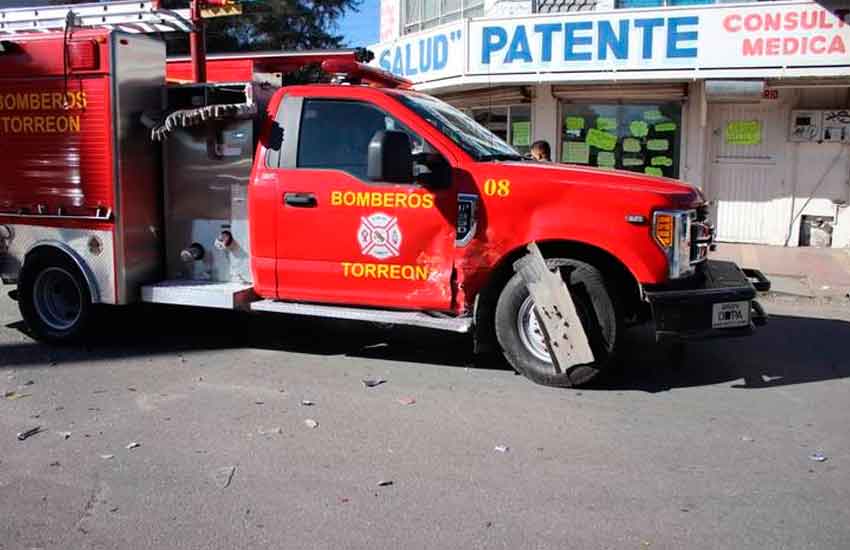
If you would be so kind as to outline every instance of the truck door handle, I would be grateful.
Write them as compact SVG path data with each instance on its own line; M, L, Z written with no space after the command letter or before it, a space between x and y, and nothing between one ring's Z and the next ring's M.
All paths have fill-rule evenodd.
M295 207L308 208L313 208L317 206L317 200L315 194L311 193L284 193L284 201L286 205Z

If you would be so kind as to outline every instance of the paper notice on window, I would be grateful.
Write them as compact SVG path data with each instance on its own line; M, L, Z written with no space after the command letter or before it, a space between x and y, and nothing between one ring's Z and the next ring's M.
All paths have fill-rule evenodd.
M661 168L653 167L646 167L644 170L645 173L649 175L656 176L663 176L663 172Z
M589 164L589 158L590 148L588 144L583 142L564 142L562 153L562 162L577 164Z
M664 166L669 167L673 165L673 161L672 158L665 156L659 156L657 157L653 157L650 164L653 166Z
M573 116L566 116L566 127L568 131L579 131L585 128L585 121L583 117Z
M665 139L652 139L647 142L647 149L653 151L667 151L669 148L669 140Z
M600 167L604 167L613 168L616 163L616 158L614 152L608 152L602 151L597 154L597 165Z
M645 137L648 133L649 127L647 123L643 121L638 120L631 122L629 127L631 135L638 138Z
M596 127L601 130L615 130L618 125L616 119L611 117L598 117L596 121Z
M606 151L613 151L617 142L617 136L597 129L588 129L586 140L587 144Z
M666 117L658 110L648 110L643 113L643 117L645 121L650 122L656 122L664 120Z
M641 151L641 144L640 140L632 137L628 137L623 140L622 144L622 148L624 152L633 153L637 153Z
M761 144L762 132L761 122L756 120L748 121L730 121L727 125L725 131L725 140L727 145L757 145Z
M654 129L656 133L670 132L674 132L677 127L676 123L672 122L664 122L662 123L655 124Z
M512 145L517 146L530 146L530 139L531 123L528 121L523 121L521 122L513 122L511 126L511 137Z

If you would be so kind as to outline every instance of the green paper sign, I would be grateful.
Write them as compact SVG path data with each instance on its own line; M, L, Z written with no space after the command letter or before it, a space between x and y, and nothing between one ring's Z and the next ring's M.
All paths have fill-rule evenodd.
M616 163L616 158L614 152L599 152L597 155L597 165L601 167L609 167L613 168Z
M531 124L528 120L522 122L513 122L511 130L512 138L512 145L517 146L530 146L530 136Z
M639 140L632 137L623 139L622 146L624 152L636 153L641 151L641 144Z
M646 167L644 170L645 173L649 175L658 176L663 176L663 172L662 169L655 167Z
M565 142L562 151L562 162L577 164L589 164L589 158L590 148L588 144L583 142Z
M663 114L658 110L651 110L643 113L643 117L645 121L651 122L655 122L663 120L665 118Z
M631 135L635 137L645 137L648 133L649 128L647 123L643 121L636 120L636 121L631 122L629 127Z
M616 136L597 129L589 129L587 134L586 141L589 145L596 147L603 150L611 151L615 148L617 140Z
M624 157L622 160L622 165L625 167L630 167L643 166L645 161L641 158L629 157Z
M566 119L566 127L568 131L579 131L585 128L585 121L583 117L572 116L568 116Z
M651 166L664 166L669 167L673 165L673 161L672 158L664 156L657 157L653 157L651 160Z
M654 126L655 131L659 133L666 132L674 132L677 127L676 123L672 122L666 122L660 123Z
M647 149L653 151L667 151L669 148L669 141L666 139L652 139L647 142Z
M725 133L726 144L733 145L757 145L761 144L761 138L762 130L760 121L753 120L751 121L732 121L727 124Z
M596 121L596 127L601 130L614 130L618 127L616 118L606 117L599 117Z

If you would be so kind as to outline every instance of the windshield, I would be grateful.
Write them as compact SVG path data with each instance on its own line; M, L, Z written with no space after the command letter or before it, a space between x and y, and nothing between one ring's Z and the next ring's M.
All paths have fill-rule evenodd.
M410 93L398 93L394 95L406 106L422 117L430 124L450 139L475 159L480 161L489 160L513 160L523 159L522 155L493 133L459 110L442 101L426 95Z

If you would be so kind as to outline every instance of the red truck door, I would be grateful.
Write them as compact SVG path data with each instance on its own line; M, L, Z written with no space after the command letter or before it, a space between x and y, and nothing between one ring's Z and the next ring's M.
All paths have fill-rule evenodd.
M453 188L428 189L412 181L408 184L389 184L367 180L368 144L378 130L402 130L412 137L414 148L423 146L423 140L382 108L368 101L322 97L295 97L287 95L281 104L278 123L283 130L281 151L277 160L278 168L271 170L276 176L276 263L277 297L284 300L375 306L384 308L450 310L452 305L452 278L457 194Z

